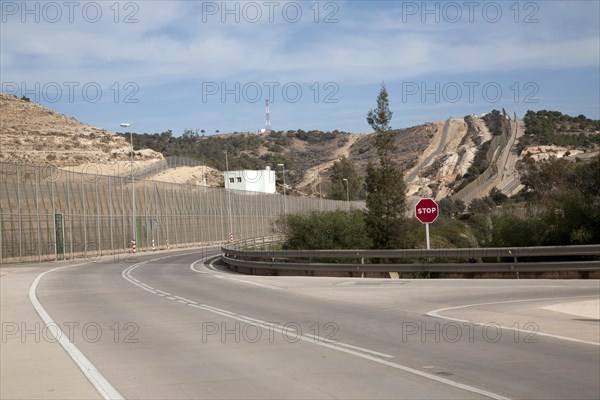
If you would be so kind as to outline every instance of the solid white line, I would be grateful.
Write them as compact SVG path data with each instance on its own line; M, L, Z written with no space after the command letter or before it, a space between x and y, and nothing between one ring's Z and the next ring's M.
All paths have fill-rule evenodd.
M55 331L51 329L48 330L57 340L66 352L82 371L90 382L104 399L125 399L97 369L93 364L67 337L59 326L50 316L41 304L37 296L37 287L42 278L47 274L57 270L85 265L89 263L78 264L58 267L45 272L37 276L30 287L29 292L29 298L34 308L47 327L51 324L58 330ZM59 336L55 337L55 332Z
M209 274L213 277L237 282L274 290L281 290L282 288L273 285L237 278L224 274L213 274L207 271L201 271L196 268L196 264L202 261L205 262L204 266L209 269L216 272L221 272L212 265L221 256L215 256L217 257L212 257L195 261L195 262L190 265L190 269L196 273L205 274ZM212 259L207 266L206 262Z
M509 400L508 398L492 392L457 382L418 370L407 366L382 359L365 353L384 355L384 353L379 353L371 350L349 345L342 347L339 342L334 343L329 339L319 337L315 335L298 335L299 340L328 348L381 364L393 368L460 389L485 396L495 400ZM260 323L270 327L279 333L289 333L291 329L253 318L242 316L233 312L210 306L203 304L193 304L187 303L188 306L217 314L243 322L248 323ZM137 286L141 286L132 281L130 273L134 268L131 268L127 274L122 274L125 279ZM196 261L189 266L191 270L202 273L194 268L195 264L206 259ZM160 296L162 293L154 293ZM142 264L134 266L136 268ZM316 337L321 340L315 340Z
M340 347L340 342L333 344L330 340L313 335L298 335L299 340L328 348L349 354L397 369L428 379L467 391L485 396L497 400L508 400L510 399L495 393L457 382L403 365L382 359L365 353L365 350L369 353L376 353L374 351L349 345L346 347L354 347L361 351L357 351L351 348ZM231 312L224 310L223 312L212 309L215 307L191 305L191 306L231 318L243 322L248 322L248 320L238 316ZM286 328L283 329L273 328L273 330L279 333L283 333ZM261 321L262 324L273 327L273 324ZM252 322L261 320L254 319ZM321 340L314 340L316 338Z
M591 295L589 296L558 297L550 298L545 298L529 299L494 302L490 302L458 306L442 308L430 311L425 314L428 316L456 322L470 323L476 326L485 326L489 323L484 323L471 321L439 315L439 313L446 311L473 307L487 305L506 304L522 302L535 301L561 300L596 297ZM537 335L557 339L596 346L600 346L600 343L552 334L541 332L535 332L534 335ZM518 332L529 333L533 332L530 330L517 328L508 326L496 325L498 327L502 329L511 330Z
M185 302L197 304L197 302L190 300L189 299L174 295L174 297L181 300Z
M403 365L379 358L374 355L378 355L382 357L391 356L371 350L349 345L342 346L340 342L332 343L331 339L322 338L315 335L305 335L301 334L297 336L299 340L321 346L352 355L412 374L470 392L491 398L495 400L509 400L507 397L475 387L457 382L435 375ZM203 310L246 323L258 323L270 327L275 331L279 333L289 333L290 329L264 321L240 315L233 312L202 304L187 304L188 306ZM197 261L189 265L191 270L198 272L194 267L199 261L208 260L208 257ZM128 277L125 277L128 281Z
M250 281L242 279L235 278L224 275L211 275L214 277L227 280L251 285L263 288L274 290L281 290L281 288L268 284Z
M204 262L212 258L216 259L215 260L221 256L209 256L211 257L201 259L194 262L190 265L190 269L195 272L203 274L206 274L210 272L205 271L201 271L195 268L196 264L200 262Z
M394 358L394 356L388 354L375 351L359 347L351 345L341 342L332 341L328 339L324 339L329 343L330 343L349 348L376 355L381 357L388 358Z

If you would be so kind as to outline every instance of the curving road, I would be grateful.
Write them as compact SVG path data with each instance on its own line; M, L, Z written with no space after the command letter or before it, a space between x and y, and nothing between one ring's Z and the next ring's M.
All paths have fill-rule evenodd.
M596 399L600 397L600 346L599 319L578 317L541 308L547 305L600 298L599 281L555 280L410 280L243 276L222 271L215 257L216 251L204 249L145 255L120 262L110 259L80 265L56 264L22 268L1 269L3 338L2 345L2 398L64 397L113 397L155 399L178 398L297 399L301 398L438 399ZM30 327L40 318L26 309L26 294L32 282L34 299L81 354L97 387L92 386L70 357L43 331L39 343L6 331L24 321ZM23 371L45 370L52 379L41 379L20 372L12 358L20 360Z

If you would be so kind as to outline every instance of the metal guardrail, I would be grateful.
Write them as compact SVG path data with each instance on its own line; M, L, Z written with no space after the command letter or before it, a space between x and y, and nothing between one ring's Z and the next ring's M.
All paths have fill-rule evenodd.
M443 249L357 250L274 250L275 244L280 243L280 238L269 237L235 242L222 247L223 261L231 266L258 269L300 271L371 272L444 272L454 273L477 272L540 272L563 271L600 271L600 245L563 246ZM518 261L519 258L529 257L590 257L596 257L596 260L542 260L538 261L530 260ZM356 260L362 263L341 263L311 262L320 259L343 259ZM381 263L364 263L365 259L385 261ZM397 260L390 264L387 260ZM405 259L405 263L396 262Z

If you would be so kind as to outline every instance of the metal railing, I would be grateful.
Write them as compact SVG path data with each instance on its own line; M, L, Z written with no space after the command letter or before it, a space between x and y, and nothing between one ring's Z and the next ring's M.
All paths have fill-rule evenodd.
M600 245L536 247L471 248L459 249L432 249L366 250L275 250L276 241L272 238L261 238L235 242L222 247L223 261L230 266L255 269L301 271L370 272L397 272L401 273L434 272L458 273L475 272L540 272L563 271L600 271ZM317 260L354 260L354 262L313 262ZM557 258L570 257L571 261ZM580 260L576 258L594 258Z

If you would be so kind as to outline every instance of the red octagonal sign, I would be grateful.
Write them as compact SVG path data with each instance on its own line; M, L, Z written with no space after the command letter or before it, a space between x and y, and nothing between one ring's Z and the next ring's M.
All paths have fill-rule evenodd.
M415 215L418 220L423 223L430 223L436 220L439 214L439 208L437 203L432 199L428 198L424 198L417 203L415 207Z

